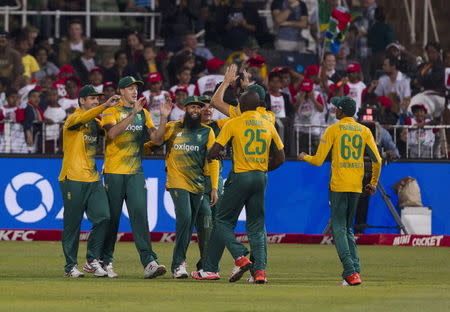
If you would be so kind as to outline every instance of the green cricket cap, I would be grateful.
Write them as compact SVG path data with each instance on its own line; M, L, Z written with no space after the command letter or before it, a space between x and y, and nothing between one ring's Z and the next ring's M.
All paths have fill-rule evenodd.
M199 96L199 100L205 104L209 104L211 101L211 96L207 95L201 95L203 96Z
M143 85L143 82L139 80L137 80L133 77L131 76L128 76L121 78L118 85L118 88L121 89L125 88L133 84L136 84Z
M353 116L356 112L356 103L352 98L345 96L341 97L334 97L331 99L331 103L335 106L343 111L345 115L349 116L349 117Z
M202 107L206 104L204 103L206 102L202 101L201 97L197 96L190 96L184 101L183 106L185 107L189 105L190 104L196 104Z
M252 91L257 93L259 97L260 101L261 102L265 102L266 94L266 93L265 89L261 86L257 84L254 84L247 87L246 91Z
M90 84L83 86L80 90L78 96L78 98L83 98L89 96L97 96L104 95L104 93L100 92L98 92L92 84Z

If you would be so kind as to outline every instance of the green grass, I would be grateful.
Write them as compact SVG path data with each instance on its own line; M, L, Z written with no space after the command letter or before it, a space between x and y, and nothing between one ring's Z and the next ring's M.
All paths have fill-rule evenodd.
M138 261L138 256L133 243L119 243L117 247L115 267L120 279L101 279L88 276L83 279L66 279L62 277L64 260L60 243L46 242L0 242L0 311L126 311L302 311L450 311L450 248L360 246L364 284L358 287L337 287L341 268L333 246L313 245L269 245L269 262L268 269L269 285L251 285L244 282L229 283L226 278L232 265L229 253L224 253L222 281L173 280L169 275L152 280L142 279L143 270ZM153 245L162 262L169 267L173 245L167 242ZM189 250L188 261L193 266L197 259L198 247L194 243ZM85 244L81 244L80 255L85 254ZM84 264L83 258L79 257L79 263Z

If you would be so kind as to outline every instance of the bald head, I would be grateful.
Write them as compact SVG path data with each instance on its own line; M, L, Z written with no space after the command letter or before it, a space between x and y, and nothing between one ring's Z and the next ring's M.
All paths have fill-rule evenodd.
M252 110L256 110L256 109L259 105L260 100L259 97L258 93L254 91L249 90L249 91L244 92L239 98L240 107L242 112Z

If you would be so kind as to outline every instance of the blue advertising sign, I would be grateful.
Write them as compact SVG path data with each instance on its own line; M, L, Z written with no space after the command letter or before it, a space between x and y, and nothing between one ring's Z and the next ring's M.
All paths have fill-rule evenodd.
M63 204L58 182L58 177L61 166L62 159L18 158L1 158L3 170L0 179L0 229L63 229ZM321 168L314 167L302 162L287 162L276 171L269 173L269 180L266 196L266 224L268 233L295 233L318 234L322 233L329 219L328 192L329 164L325 163ZM416 178L421 188L423 205L432 207L432 234L450 234L450 205L447 197L450 178L450 164L416 163L394 163L383 167L380 180L396 206L397 198L391 187L400 179L407 176ZM164 160L145 159L143 163L148 192L148 218L150 230L155 231L167 232L175 230L175 214L173 204L169 194L165 189L165 181ZM378 192L371 200L368 217L368 225L395 226L395 222ZM125 204L119 230L127 233L131 231ZM237 232L245 232L245 210L238 221ZM369 229L366 233L398 233L397 229ZM82 230L88 231L91 223L85 218L82 224ZM231 163L225 161L223 173L225 179ZM102 160L98 160L97 167L102 168Z

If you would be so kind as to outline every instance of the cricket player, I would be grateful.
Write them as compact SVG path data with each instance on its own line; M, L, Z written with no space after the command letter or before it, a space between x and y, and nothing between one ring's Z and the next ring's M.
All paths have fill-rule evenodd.
M166 163L167 177L166 187L170 194L174 203L176 218L176 241L174 249L171 270L174 278L180 279L188 277L186 266L186 254L191 238L205 188L205 175L208 174L211 178L210 205L216 205L218 198L219 163L217 160L207 161L207 152L213 145L215 141L215 135L211 128L201 123L201 110L204 104L198 96L189 96L184 103L186 113L183 120L167 123L163 140L167 145Z
M147 211L147 191L142 166L142 155L144 143L150 139L157 144L161 144L166 123L172 107L170 97L165 104L161 105L161 120L159 128L155 129L149 112L143 108L145 101L144 97L137 99L138 91L138 85L144 84L129 75L119 80L118 86L121 100L117 106L105 110L102 115L102 123L107 135L104 168L104 181L109 203L111 219L109 232L106 239L102 260L106 265L109 277L118 277L112 268L113 255L122 209L123 201L126 201L131 226L135 243L140 256L140 260L144 268L144 278L153 278L166 273L166 267L157 263L157 256L152 249L150 238Z
M212 229L215 213L216 206L210 206L211 200L210 194L212 190L211 181L211 177L209 172L205 172L205 188L199 210L195 225L197 231L200 254L201 258L196 265L197 271L202 270L208 243ZM204 105L201 111L201 122L212 128L216 138L219 134L221 129L226 122L230 120L230 118L219 119L217 120L212 120L213 112L213 108L210 103L212 97L208 96L200 96L200 100L204 103ZM223 179L221 175L222 169L222 161L219 161L218 192L218 196L220 200L223 190Z
M237 67L234 63L227 68L225 73L224 80L214 94L211 100L211 105L218 110L227 116L233 118L241 115L242 114L240 105L236 106L230 105L223 100L226 89L238 78L237 73ZM262 116L273 124L275 124L275 117L274 113L266 109L266 104L265 100L266 94L264 88L257 84L249 85L249 73L245 71L243 73L244 78L242 82L242 86L249 90L255 91L259 96L260 102L256 110Z
M343 267L343 286L353 286L361 284L360 271L360 263L354 236L352 229L354 215L362 189L362 182L364 174L364 153L368 154L372 162L372 179L363 189L373 195L376 191L381 168L381 159L373 135L368 128L356 122L353 118L356 112L356 104L354 100L348 97L343 97L333 97L330 102L337 107L336 116L339 122L328 127L322 137L316 154L312 157L303 152L297 156L299 160L303 160L315 166L321 166L331 149L332 153L331 176L329 187L329 196L331 208L331 222L335 246Z
M267 243L267 236L265 226L265 192L267 181L267 172L278 168L285 160L282 142L273 124L264 118L256 111L260 100L258 94L253 91L245 91L239 99L242 115L232 119L225 124L208 156L212 159L216 159L225 145L232 139L233 159L233 168L228 177L224 187L224 193L218 205L213 229L208 246L204 268L197 272L193 272L192 276L197 279L211 280L219 279L218 266L223 250L223 242L235 260L235 265L229 278L230 282L238 281L247 270L251 269L255 283L266 283ZM247 225L247 231L254 263L246 257L249 253L246 247L237 241L234 234L234 230L240 213L244 205L246 206Z
M62 236L63 251L66 259L65 276L76 278L85 276L77 268L77 258L79 243L80 227L84 212L93 225L88 239L86 259L94 276L102 277L107 275L99 260L102 252L105 236L107 232L110 216L107 197L95 164L95 156L97 144L97 140L100 130L99 122L96 118L107 108L117 104L118 96L112 96L103 104L99 106L99 97L102 93L97 92L93 85L86 85L80 89L78 98L79 106L67 119L63 128L63 136L64 152L62 168L59 177L59 182L64 204L64 228Z

